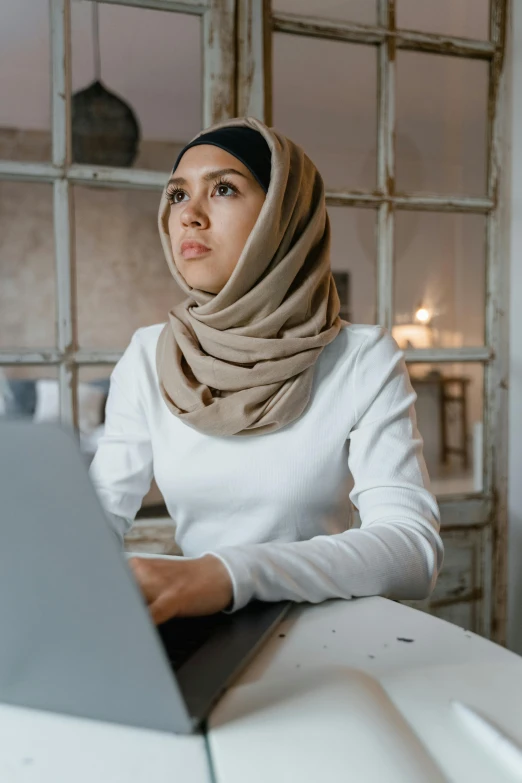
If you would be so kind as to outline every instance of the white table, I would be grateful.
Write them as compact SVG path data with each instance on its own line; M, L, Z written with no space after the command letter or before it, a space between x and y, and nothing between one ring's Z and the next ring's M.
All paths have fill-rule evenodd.
M441 780L505 783L514 780L467 733L450 710L449 699L457 697L485 711L522 743L522 658L476 635L412 609L379 597L350 601L331 601L316 606L296 605L259 654L220 701L210 719L208 736L181 737L0 705L0 783L133 783L173 781L180 783L211 783L213 774L216 783L316 782L318 769L327 783L348 780L418 782L418 770L423 769L422 781ZM364 779L354 773L366 763Z

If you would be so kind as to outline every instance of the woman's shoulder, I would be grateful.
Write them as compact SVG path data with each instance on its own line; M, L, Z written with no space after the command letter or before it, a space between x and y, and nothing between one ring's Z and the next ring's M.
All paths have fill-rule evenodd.
M347 359L357 360L358 363L367 359L372 363L380 358L395 356L402 356L400 349L388 330L378 325L354 324L343 321L341 330L335 339L328 347L332 353Z
M325 365L329 366L333 372L337 374L347 382L357 382L358 386L367 390L368 394L374 394L402 364L404 355L387 329L377 325L354 324L343 322L343 326L333 342L327 348L331 359L325 358Z
M157 341L161 332L167 323L166 322L159 323L138 328L131 337L131 345L133 342L141 347L148 348L156 348Z
M115 367L111 377L118 383L127 387L131 384L140 388L141 394L145 391L144 386L148 387L155 376L155 359L157 342L165 323L138 328L133 334L127 346Z

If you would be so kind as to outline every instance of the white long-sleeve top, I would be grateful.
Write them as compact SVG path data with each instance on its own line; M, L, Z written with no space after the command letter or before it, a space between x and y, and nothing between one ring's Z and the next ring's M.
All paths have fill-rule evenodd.
M102 504L121 536L131 525L154 476L175 524L177 541L185 556L196 557L209 552L219 557L228 569L233 585L233 612L253 599L319 602L329 598L383 595L393 598L422 599L432 591L443 559L437 502L431 493L415 417L413 392L401 352L389 334L381 327L344 325L335 340L324 349L316 363L312 393L307 408L298 419L276 432L248 437L221 437L204 434L187 425L169 411L160 393L155 366L156 345L163 323L138 330L112 373L106 409L105 430L89 472ZM351 500L360 512L361 528L351 528Z

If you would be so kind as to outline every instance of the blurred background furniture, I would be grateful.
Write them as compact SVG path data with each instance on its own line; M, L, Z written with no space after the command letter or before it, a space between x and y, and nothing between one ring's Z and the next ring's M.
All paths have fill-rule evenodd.
M468 470L469 464L468 410L467 396L470 378L465 376L444 375L434 370L422 377L412 377L412 384L417 391L419 386L433 387L439 408L438 419L439 464L448 465L450 455L459 456L463 470Z

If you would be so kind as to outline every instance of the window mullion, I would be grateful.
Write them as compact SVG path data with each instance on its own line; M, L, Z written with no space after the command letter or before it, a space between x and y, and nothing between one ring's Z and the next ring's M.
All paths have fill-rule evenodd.
M239 116L253 116L271 126L272 122L272 21L270 0L244 0L238 4L238 81L237 112Z
M464 346L453 348L453 347L409 349L404 351L407 363L432 363L449 362L453 363L468 362L485 362L491 359L492 353L490 348L482 346Z
M378 110L377 163L378 188L384 199L378 208L377 231L377 322L390 330L393 322L393 293L394 209L389 197L394 195L394 181L395 175L393 138L394 134L394 79L395 41L391 35L378 48ZM394 0L379 0L379 24L386 27L395 25Z
M114 5L119 5L171 12L175 12L187 14L200 15L204 13L209 3L204 1L196 0L181 0L179 3L174 0L98 0L101 2Z
M203 127L206 128L213 124L235 116L236 112L236 42L235 38L236 26L236 0L210 0L209 7L204 13L202 26L203 42L203 76L204 80L203 103Z
M77 400L76 367L69 355L76 349L74 251L72 228L72 196L70 182L63 176L54 180L54 225L56 292L56 336L58 350L65 355L59 366L60 416L63 423L77 425ZM53 134L52 163L64 173L71 160L70 85L71 81L70 34L70 0L50 0L51 28L52 98L52 130Z
M446 56L480 59L489 59L493 56L495 48L492 42L403 29L389 29L386 14L382 14L378 25L362 25L346 21L329 19L323 17L292 13L276 12L273 16L273 27L275 31L294 35L359 44L380 44L390 35L396 40L396 48L440 54Z
M494 508L492 513L491 560L491 583L486 585L486 606L491 607L491 638L500 643L505 643L506 624L507 562L507 479L508 402L507 397L509 359L507 304L509 300L508 291L507 249L503 241L508 232L507 227L506 196L502 193L507 184L500 178L503 149L502 129L506 111L506 88L504 71L507 0L491 0L490 21L490 36L496 52L490 66L488 106L488 171L487 194L494 202L494 207L486 219L486 344L491 350L493 358L485 367L484 437L485 451L484 491L494 496Z

